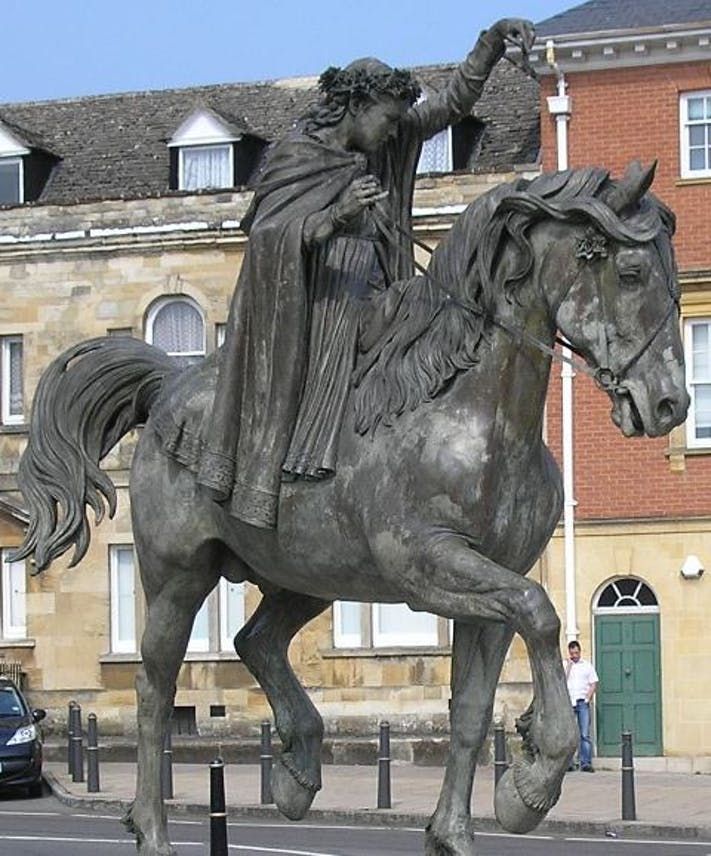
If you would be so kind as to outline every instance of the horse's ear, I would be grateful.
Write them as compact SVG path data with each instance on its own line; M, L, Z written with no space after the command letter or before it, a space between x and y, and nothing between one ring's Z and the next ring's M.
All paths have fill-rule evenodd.
M622 179L615 182L613 187L609 194L607 201L610 208L619 214L626 208L642 199L652 185L658 161L654 160L646 170L638 160L630 163Z

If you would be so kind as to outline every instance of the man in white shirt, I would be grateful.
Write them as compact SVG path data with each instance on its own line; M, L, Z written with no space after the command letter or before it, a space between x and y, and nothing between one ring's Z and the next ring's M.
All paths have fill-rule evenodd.
M595 772L592 763L592 743L590 737L590 702L596 691L599 679L597 674L592 664L581 657L581 647L577 641L571 641L568 645L568 659L565 664L565 670L568 690L573 708L578 724L580 733L579 758L580 769L584 772Z

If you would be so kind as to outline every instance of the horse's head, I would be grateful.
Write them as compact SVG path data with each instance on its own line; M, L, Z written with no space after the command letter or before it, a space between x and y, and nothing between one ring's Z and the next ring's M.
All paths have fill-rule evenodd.
M646 434L651 437L664 435L685 419L689 403L685 382L683 350L679 327L679 294L671 239L674 225L672 213L647 192L653 178L655 165L646 170L636 163L629 167L623 179L609 183L589 211L588 221L572 227L551 255L559 276L556 319L558 327L574 349L597 371L597 380L613 401L612 419L626 436Z

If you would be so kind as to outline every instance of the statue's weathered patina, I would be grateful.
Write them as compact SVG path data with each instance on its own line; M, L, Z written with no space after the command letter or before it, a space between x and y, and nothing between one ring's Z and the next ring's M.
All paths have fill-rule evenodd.
M337 465L331 478L281 483L276 528L251 525L214 500L197 480L209 438L200 415L212 411L219 371L215 358L181 372L171 357L135 339L99 338L67 350L45 373L35 394L30 439L19 473L32 520L21 555L34 555L38 572L74 545L76 563L85 554L91 535L85 507L113 510L116 492L98 462L131 427L145 422L132 465L131 496L135 543L147 605L138 691L138 776L136 798L127 818L143 856L171 855L161 794L160 761L180 668L196 611L221 577L259 585L264 599L235 639L236 650L269 697L283 749L273 771L273 793L279 809L290 819L303 818L321 784L322 720L288 663L287 648L296 631L339 599L405 603L454 620L450 749L442 791L425 839L428 855L469 856L476 853L469 810L476 760L491 720L496 683L512 634L518 631L528 647L535 697L519 721L524 752L497 785L496 816L506 829L521 833L532 829L555 803L577 739L559 652L559 620L544 588L526 578L558 521L562 503L560 474L542 439L543 413L556 329L561 330L613 402L612 418L625 435L662 435L684 420L688 404L677 315L678 293L672 249L673 215L647 192L654 172L633 164L623 179L613 181L603 169L579 169L500 186L470 205L435 251L426 275L401 277L370 299L367 320L360 319L358 360L337 419ZM370 178L349 194L354 211L381 192ZM325 290L319 312L336 314L340 294ZM235 349L235 375L248 373Z
M269 154L257 181L254 201L242 225L249 234L249 243L231 309L212 411L208 416L207 443L201 447L197 479L236 517L257 526L275 526L281 479L331 477L336 467L337 447L362 320L372 296L414 273L409 229L415 171L423 141L469 114L508 40L527 50L533 39L533 27L524 21L502 20L482 35L442 91L416 103L421 90L409 72L392 68L374 59L360 59L344 69L330 68L320 77L321 100ZM192 426L181 425L167 436L167 449L177 458L194 453Z

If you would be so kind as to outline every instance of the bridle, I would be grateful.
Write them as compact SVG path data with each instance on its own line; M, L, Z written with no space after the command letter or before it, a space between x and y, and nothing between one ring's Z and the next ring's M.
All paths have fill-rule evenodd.
M457 297L425 267L411 258L417 271L434 283L446 296L448 301L486 320L506 332L515 341L524 341L560 364L568 364L574 369L592 378L598 387L607 393L621 396L630 394L630 390L621 384L629 371L644 355L656 339L675 310L680 314L679 298L668 284L669 301L664 315L635 353L616 371L609 365L599 365L593 368L587 362L583 351L559 335L554 335L554 343L572 352L577 356L570 356L550 346L523 328L505 321L484 309ZM576 257L588 262L597 256L607 257L606 239L600 235L592 236L588 233L578 241ZM388 225L394 227L397 231L431 256L434 251L409 230L389 219ZM404 254L397 241L383 228L384 234L397 250ZM609 350L606 338L606 361L610 363ZM380 226L384 227L381 209ZM600 300L604 304L601 291Z

